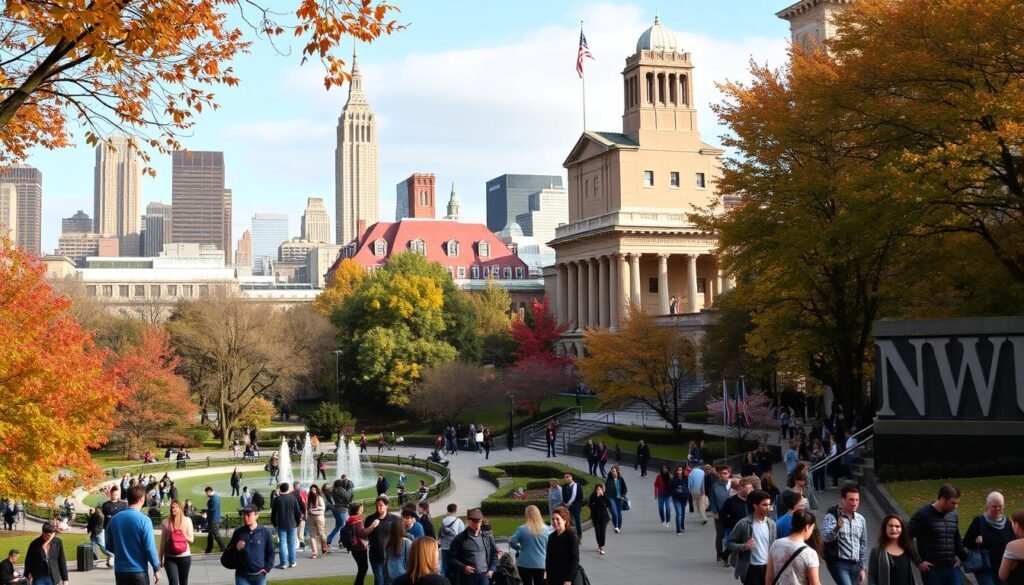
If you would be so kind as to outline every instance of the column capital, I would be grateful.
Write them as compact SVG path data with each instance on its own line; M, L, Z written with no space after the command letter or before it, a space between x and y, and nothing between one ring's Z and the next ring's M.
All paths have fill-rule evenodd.
M673 254L667 253L658 253L657 256L660 259L667 259Z

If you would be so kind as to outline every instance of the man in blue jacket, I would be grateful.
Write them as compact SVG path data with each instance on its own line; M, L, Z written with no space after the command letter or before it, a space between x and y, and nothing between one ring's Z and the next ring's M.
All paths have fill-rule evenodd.
M133 485L127 491L128 508L121 511L110 521L109 532L112 537L111 542L107 543L109 549L114 555L115 585L150 585L146 569L147 562L152 567L153 583L158 583L160 565L155 543L152 522L149 517L141 512L145 491L143 485Z
M223 553L225 546L220 535L220 529L219 525L222 519L221 512L221 503L219 495L215 493L212 487L208 486L204 490L208 498L206 509L207 513L208 533L207 544L205 552L208 554L212 552L215 540Z
M235 567L235 579L236 585L265 585L269 573L273 568L274 550L270 531L265 527L258 524L258 511L251 507L244 507L241 511L243 515L244 525L234 531L227 548L228 554L234 555Z

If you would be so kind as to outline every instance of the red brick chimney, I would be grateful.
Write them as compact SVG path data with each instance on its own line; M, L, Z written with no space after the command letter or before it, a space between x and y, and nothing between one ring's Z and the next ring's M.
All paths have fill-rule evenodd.
M357 219L356 238L356 248L358 249L364 241L364 235L367 228L365 219Z

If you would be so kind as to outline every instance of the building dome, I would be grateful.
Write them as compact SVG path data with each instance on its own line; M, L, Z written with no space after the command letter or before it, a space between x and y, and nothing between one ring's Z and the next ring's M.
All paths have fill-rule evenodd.
M654 25L642 33L637 42L636 50L639 52L645 50L653 51L682 52L678 44L675 33L666 27L662 26L659 17L655 15Z

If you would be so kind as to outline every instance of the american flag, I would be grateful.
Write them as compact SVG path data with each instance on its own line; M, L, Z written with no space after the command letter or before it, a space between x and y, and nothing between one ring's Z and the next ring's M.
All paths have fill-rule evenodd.
M583 65L585 56L587 58L594 59L589 50L585 36L581 27L581 30L576 68L579 77L582 78L584 69Z

